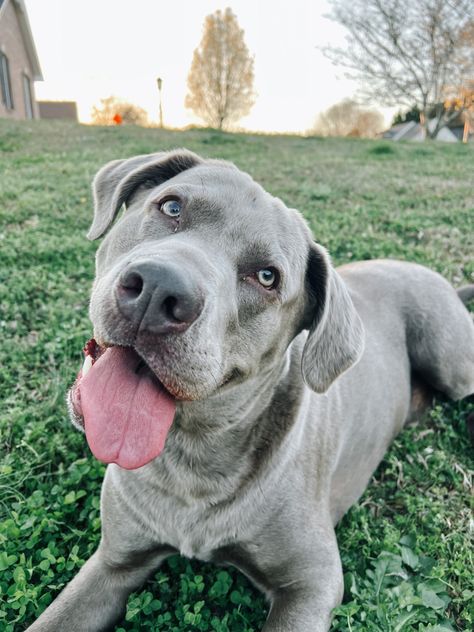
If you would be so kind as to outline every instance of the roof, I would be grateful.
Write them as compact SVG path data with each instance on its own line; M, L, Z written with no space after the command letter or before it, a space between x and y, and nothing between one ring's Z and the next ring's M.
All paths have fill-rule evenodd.
M401 140L424 140L424 133L421 124L414 121L404 122L393 126L382 134L382 138L396 141ZM462 140L463 134L463 128L450 128L445 126L437 133L436 140L446 141L451 142L457 140ZM428 127L432 132L436 123L435 119L431 119L428 123Z
M397 141L398 140L408 140L413 138L421 127L419 124L413 121L397 124L393 126L383 134L383 138L385 138Z
M0 3L0 20L9 2L12 4L17 16L21 32L27 53L33 72L33 79L36 81L42 81L43 77L31 29L24 0L2 0Z

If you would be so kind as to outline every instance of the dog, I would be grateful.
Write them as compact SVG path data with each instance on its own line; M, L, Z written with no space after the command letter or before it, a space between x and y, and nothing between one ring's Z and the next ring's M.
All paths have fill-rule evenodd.
M333 526L362 494L389 445L408 419L414 390L413 378L455 400L474 394L474 325L457 292L439 275L419 265L389 260L372 260L333 268L326 250L315 242L300 212L287 207L229 162L202 158L184 149L113 161L98 171L93 184L95 214L88 236L92 241L108 233L98 249L90 309L95 338L87 344L85 364L68 396L71 419L85 433L92 452L108 466L101 493L102 538L98 549L64 590L29 629L33 632L85 632L111 629L124 615L127 596L145 581L167 556L174 553L238 567L267 595L271 605L264 632L327 632L333 609L342 601L342 569ZM474 294L474 286L462 290L464 300Z

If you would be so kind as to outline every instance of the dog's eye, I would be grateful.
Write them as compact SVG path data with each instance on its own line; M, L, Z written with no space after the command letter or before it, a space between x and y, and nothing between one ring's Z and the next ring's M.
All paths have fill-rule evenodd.
M271 268L263 269L258 271L257 275L257 279L262 286L267 289L271 289L275 287L277 283L277 273L275 269Z
M175 199L169 199L159 204L159 210L168 216L175 219L180 217L181 210L182 206L180 201Z

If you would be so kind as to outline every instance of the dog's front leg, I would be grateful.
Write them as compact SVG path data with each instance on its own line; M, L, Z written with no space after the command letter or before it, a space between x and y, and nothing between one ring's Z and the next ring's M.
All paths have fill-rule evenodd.
M329 577L325 578L323 570L321 576L312 578L308 577L302 580L298 580L291 586L279 588L274 594L269 615L262 632L329 632L332 617L331 613L333 608L340 604L342 595L340 578L330 572Z
M273 571L268 574L271 600L271 610L262 632L327 632L330 627L333 609L341 603L343 592L343 580L341 563L336 539L332 525L328 522L327 526L321 527L313 526L309 520L300 530L289 524L288 527L294 529L291 539L283 550L276 545L271 553ZM278 538L273 542L278 543Z
M300 506L292 509L287 505L288 514L281 512L273 516L262 526L258 535L254 534L249 542L228 546L217 551L213 561L228 563L236 566L267 594L271 603L270 612L262 632L327 632L330 627L332 610L342 601L343 587L342 568L335 534L330 517L323 518L320 511L302 513Z
M161 552L154 551L147 555L141 553L138 560L121 564L110 564L100 546L95 554L88 560L78 573L40 617L28 628L28 632L101 632L109 629L124 616L127 599L130 593L141 586L153 571L171 551L165 549Z

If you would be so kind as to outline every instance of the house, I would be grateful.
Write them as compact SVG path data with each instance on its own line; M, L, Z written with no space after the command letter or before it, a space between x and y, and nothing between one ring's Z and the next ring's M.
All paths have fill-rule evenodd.
M34 92L34 81L39 81L43 79L28 19L24 0L0 0L0 118L25 119L39 118L39 111Z
M73 101L38 101L39 115L41 119L66 119L78 122L77 104Z
M401 123L394 125L388 130L382 134L382 138L397 141L402 140L407 141L421 141L425 140L425 134L420 122L410 121L409 122ZM443 127L438 133L435 140L446 142L455 142L462 141L464 133L464 123L459 117L447 127ZM430 130L433 130L436 123L435 119L429 119L428 126ZM474 134L467 129L467 140L471 140Z

